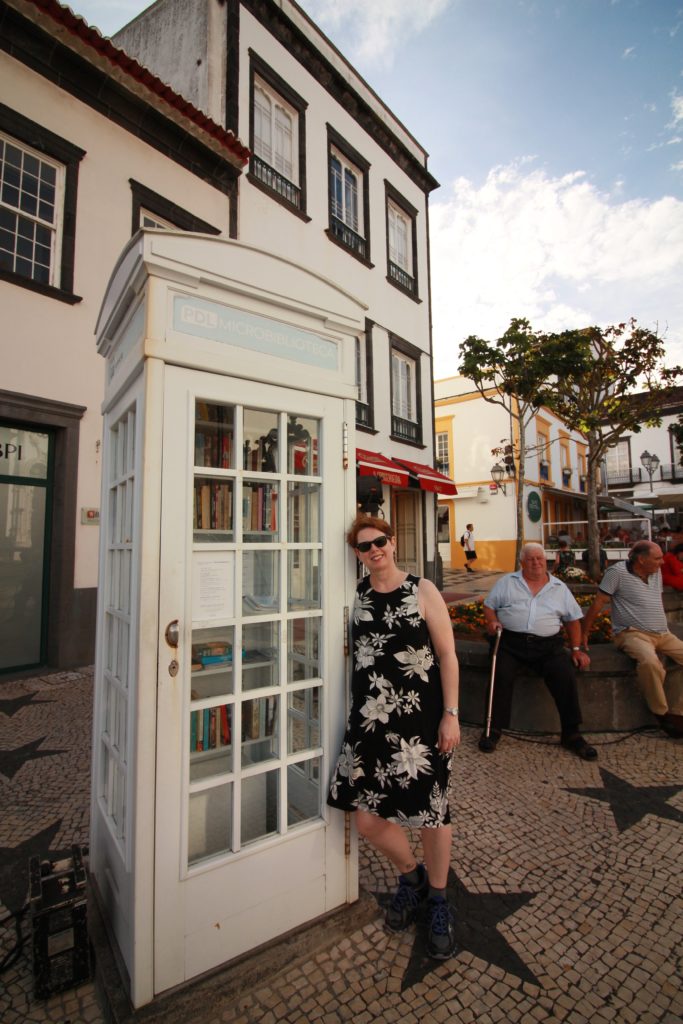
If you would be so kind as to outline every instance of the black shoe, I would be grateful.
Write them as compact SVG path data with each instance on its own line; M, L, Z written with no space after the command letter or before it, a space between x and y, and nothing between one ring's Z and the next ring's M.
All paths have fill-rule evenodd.
M429 914L429 922L427 940L427 951L429 956L438 960L445 960L451 957L456 949L455 922L455 911L444 898L436 897L429 900L428 908Z
M478 746L479 750L486 753L492 753L494 752L501 737L501 733L500 730L492 729L488 737L484 731L479 739Z
M588 744L582 736L578 734L573 735L561 738L561 745L575 754L582 759L588 761L593 761L597 759L598 755L596 749Z
M683 716L668 712L665 714L656 716L663 731L669 736L676 739L683 738Z
M385 915L385 928L392 933L401 932L408 928L415 919L422 905L429 895L429 884L426 870L424 865L418 865L419 883L415 886L411 885L403 875L399 875L399 884L392 898Z
M469 566L467 566L465 567L467 572L472 573L474 570Z

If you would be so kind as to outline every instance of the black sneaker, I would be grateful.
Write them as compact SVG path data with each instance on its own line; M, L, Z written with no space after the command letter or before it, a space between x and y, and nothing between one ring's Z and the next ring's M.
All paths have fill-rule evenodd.
M385 928L392 933L401 932L408 928L415 919L422 905L429 895L429 884L426 870L423 865L418 865L419 883L415 886L411 885L403 875L399 875L399 885L391 900L385 916Z
M494 752L501 737L501 731L496 729L491 729L489 734L487 737L485 731L481 736L478 743L479 750L486 753L492 753Z
M456 949L455 922L455 911L444 898L437 897L429 899L429 924L427 940L427 951L429 956L438 960L445 960L451 957Z

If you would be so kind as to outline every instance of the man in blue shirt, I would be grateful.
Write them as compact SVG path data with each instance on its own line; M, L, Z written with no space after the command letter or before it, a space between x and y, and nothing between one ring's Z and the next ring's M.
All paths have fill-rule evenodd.
M584 760L596 760L597 752L580 734L581 715L576 684L575 668L584 669L591 663L587 653L581 649L581 609L566 585L547 571L545 551L540 544L530 543L521 548L521 570L506 575L495 584L483 604L487 631L492 637L501 630L501 637L496 662L490 736L482 734L478 748L489 754L495 750L503 731L509 724L515 677L529 667L541 675L556 704L560 716L562 745ZM571 650L566 649L561 629L564 625Z

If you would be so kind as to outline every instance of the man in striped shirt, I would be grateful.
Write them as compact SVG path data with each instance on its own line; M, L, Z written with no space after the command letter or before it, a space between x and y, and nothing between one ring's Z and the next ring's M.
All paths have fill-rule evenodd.
M584 648L588 650L588 636L596 618L611 602L611 615L615 646L635 660L637 681L648 707L658 720L663 731L675 738L683 738L683 674L679 669L666 681L666 670L661 657L666 655L679 665L683 665L683 642L669 631L662 599L662 580L660 571L663 555L659 546L648 541L639 541L631 548L627 560L610 567L605 573L594 601L584 618L582 631Z

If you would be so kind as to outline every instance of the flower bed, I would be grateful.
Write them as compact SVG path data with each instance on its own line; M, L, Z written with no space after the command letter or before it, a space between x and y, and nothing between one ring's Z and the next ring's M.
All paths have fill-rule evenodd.
M455 634L475 640L486 637L483 598L472 602L447 605ZM595 622L589 638L590 644L608 643L612 640L611 620L608 612L603 612L598 617ZM593 594L579 594L574 597L582 608L588 608L593 602Z

